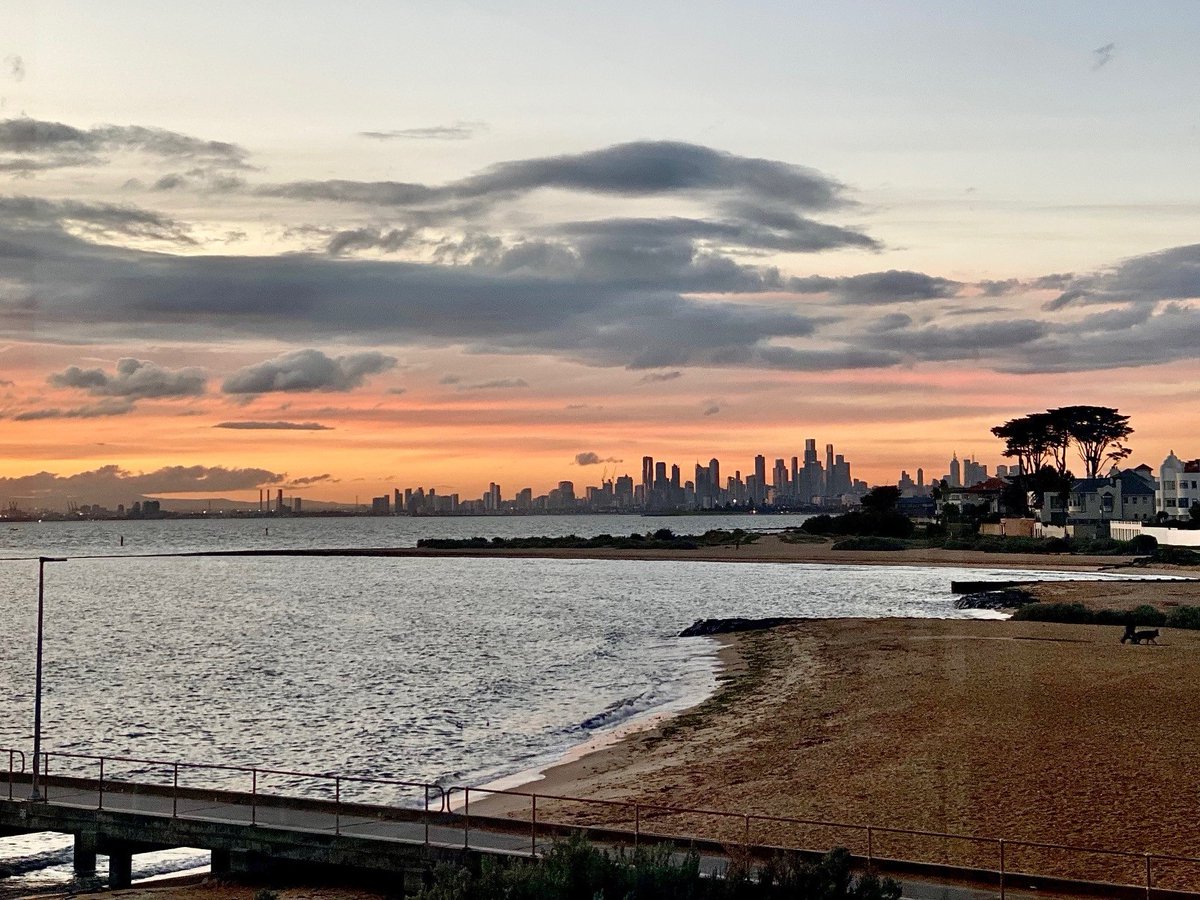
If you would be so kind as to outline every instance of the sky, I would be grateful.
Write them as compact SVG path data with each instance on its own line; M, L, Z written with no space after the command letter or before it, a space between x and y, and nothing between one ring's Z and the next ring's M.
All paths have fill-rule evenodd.
M150 495L255 498L263 485L315 500L352 500L416 484L473 498L497 481L505 494L639 471L643 454L689 467L716 455L727 472L802 453L805 438L834 444L869 483L894 483L903 469L941 476L952 453L1002 463L991 425L1068 403L1114 406L1131 417L1133 461L1157 466L1170 450L1195 458L1200 334L1200 91L1200 3L542 3L69 3L11 0L0 11L0 497L56 496L94 503Z

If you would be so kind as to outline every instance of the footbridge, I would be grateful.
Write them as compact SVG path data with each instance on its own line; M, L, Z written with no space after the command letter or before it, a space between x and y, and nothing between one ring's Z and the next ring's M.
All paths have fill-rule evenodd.
M1200 858L1113 850L655 804L602 800L382 778L69 753L42 753L36 774L18 749L0 751L0 837L45 831L74 835L74 870L82 876L95 874L98 855L107 856L110 887L129 886L135 854L181 847L209 850L214 873L264 873L298 863L391 874L409 890L421 885L438 862L473 864L484 856L536 858L565 836L581 832L603 847L626 849L664 844L680 852L698 852L703 870L716 875L733 861L752 865L787 851L815 858L835 846L849 848L856 866L900 879L909 898L969 900L1042 894L1144 898L1200 897Z

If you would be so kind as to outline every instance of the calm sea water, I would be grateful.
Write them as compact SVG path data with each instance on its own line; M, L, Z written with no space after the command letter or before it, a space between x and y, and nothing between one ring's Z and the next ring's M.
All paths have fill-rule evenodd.
M949 582L967 571L941 568L507 559L278 558L137 558L137 553L236 548L412 546L422 536L630 533L666 527L683 534L715 527L780 528L804 517L706 517L599 517L239 520L0 525L0 556L116 554L47 565L43 747L50 750L474 784L544 765L566 750L649 712L678 710L698 701L714 688L714 642L676 635L697 618L733 616L988 616L953 610ZM26 561L0 562L0 709L0 746L30 751L37 565ZM69 838L29 836L0 841L0 867L17 873L0 881L9 895L70 880ZM191 850L135 857L138 876L204 864L206 857ZM260 783L260 790L320 791L317 783L284 778ZM106 776L170 777L162 769L106 766ZM362 799L416 802L388 790L364 789ZM248 787L237 774L207 773L203 782ZM66 760L54 760L53 772L71 768Z

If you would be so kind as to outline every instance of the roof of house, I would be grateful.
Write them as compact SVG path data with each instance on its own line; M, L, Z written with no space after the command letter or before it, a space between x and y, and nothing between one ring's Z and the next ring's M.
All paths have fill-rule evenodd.
M1121 484L1121 492L1123 496L1142 495L1155 495L1155 487L1147 482L1143 476L1131 470L1124 470L1111 477L1105 478L1083 479L1074 482L1071 489L1075 494L1098 493L1101 489L1115 487L1114 482L1119 480Z
M1002 492L1008 487L1008 483L1003 479L996 477L992 477L965 490L966 493L982 494L987 493L997 493Z

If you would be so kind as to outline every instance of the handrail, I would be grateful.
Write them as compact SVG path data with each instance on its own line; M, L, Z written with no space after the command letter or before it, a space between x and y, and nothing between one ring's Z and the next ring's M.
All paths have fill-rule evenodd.
M446 792L440 785L399 779L368 776L342 775L332 772L310 772L285 769L215 763L203 763L123 756L86 754L63 751L43 751L41 756L44 761L43 769L45 773L50 757L82 760L98 763L100 767L100 785L103 792L105 764L122 763L171 769L174 773L173 791L178 792L178 769L184 769L225 771L251 775L252 781L251 797L258 796L257 783L259 775L274 775L334 782L336 803L341 806L340 783L347 782L383 785L424 790L426 812L430 811L429 806L430 794L437 792L433 800L438 802L438 812L447 812ZM10 751L0 748L0 753L8 752L21 756L24 773L24 754L19 751ZM136 783L117 780L110 777L108 783Z
M10 748L0 748L0 753L8 754L8 767L6 776L9 800L13 800L13 775L17 774L14 769L14 763L15 757L19 756L21 760L21 765L20 774L24 774L26 767L26 761L24 752Z
M634 827L607 826L609 832L630 835L636 844L642 837L697 839L697 834L654 834L643 829L647 816L690 815L742 820L746 845L750 847L751 822L850 830L864 833L867 840L866 860L873 861L873 837L879 833L996 845L999 850L999 866L992 871L1000 877L1003 896L1006 871L1006 850L1016 847L1130 859L1145 860L1147 890L1153 886L1152 861L1200 864L1200 858L1178 854L1143 852L916 829L703 808L543 793L517 789L494 789L478 786L437 784L400 779L234 765L226 763L197 763L123 756L106 756L68 752L46 751L41 754L47 764L51 756L95 762L100 766L100 802L102 808L106 763L121 763L170 768L173 773L173 815L178 815L178 769L213 770L249 774L252 779L252 824L256 824L259 799L258 775L277 775L334 782L335 833L341 834L342 782L396 786L421 789L424 795L424 843L430 843L430 813L435 812L462 820L464 844L469 845L472 825L479 830L479 812L472 823L470 793L516 797L530 800L530 855L537 855L538 828L567 827L583 831L605 826L554 822L547 818L545 803L576 803L627 811ZM13 775L26 773L26 755L20 750L0 747L0 755L8 754L9 800L13 800ZM453 809L454 794L461 793L466 803L461 811ZM920 861L892 858L891 862L916 862ZM14 764L19 756L22 765L18 771Z

